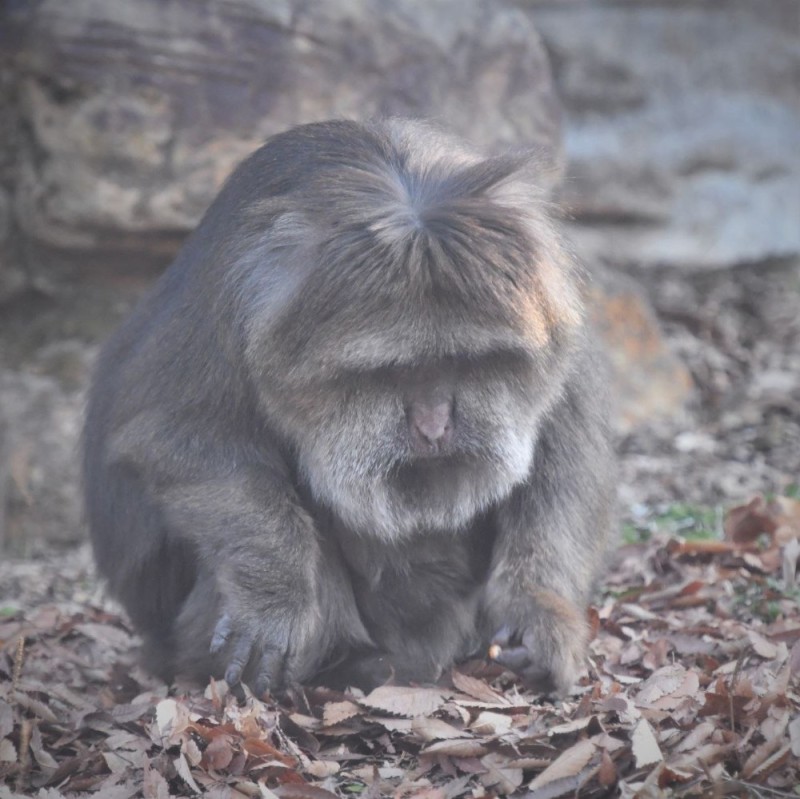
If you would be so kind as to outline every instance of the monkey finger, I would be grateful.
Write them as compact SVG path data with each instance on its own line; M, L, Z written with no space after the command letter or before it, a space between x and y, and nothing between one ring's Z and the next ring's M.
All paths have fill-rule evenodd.
M241 682L229 686L229 691L240 707L246 703L247 697L243 684Z
M230 639L233 634L233 628L230 616L226 612L220 618L213 632L209 648L210 654L218 654L223 649Z
M527 648L522 646L515 647L503 648L496 654L495 661L504 667L516 672L521 673L531 665L531 654Z
M255 640L253 635L249 634L241 634L235 640L233 648L225 673L225 680L229 686L235 685L241 682L241 678L245 668L250 659Z
M253 682L253 689L256 696L260 698L270 690L273 694L282 687L284 652L278 647L267 647L262 654L256 667Z

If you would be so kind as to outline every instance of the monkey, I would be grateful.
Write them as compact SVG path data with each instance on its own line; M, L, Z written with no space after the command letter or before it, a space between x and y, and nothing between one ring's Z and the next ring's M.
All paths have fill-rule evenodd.
M429 122L393 118L361 122L342 120L306 124L273 136L235 169L173 262L100 352L90 390L83 439L83 480L87 518L97 568L143 638L147 666L165 679L222 677L232 686L247 685L258 695L305 683L372 688L388 681L430 684L455 664L486 651L534 690L564 695L581 672L587 645L586 608L607 551L615 488L606 376L584 312L582 273L561 236L542 190L535 153L486 154Z

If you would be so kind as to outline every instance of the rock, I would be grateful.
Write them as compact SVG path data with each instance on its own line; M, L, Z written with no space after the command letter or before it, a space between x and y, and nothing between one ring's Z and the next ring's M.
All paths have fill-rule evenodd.
M0 303L19 293L27 285L27 277L23 269L11 238L11 201L7 192L0 187Z
M12 196L17 174L18 130L18 115L16 105L16 87L10 70L4 69L0 58L0 303L20 292L27 285L28 279L22 263L15 238L15 227ZM0 46L2 46L2 33L0 33ZM0 18L0 30L2 30L2 22Z
M523 4L551 52L556 82L566 110L566 149L570 168L563 195L575 218L574 235L585 257L634 267L675 266L686 269L715 268L794 257L800 254L800 138L800 46L800 7L795 0L733 0L721 4L698 0L639 2L552 2L525 0Z
M79 540L85 536L79 493L78 444L83 405L82 395L77 392L65 393L54 378L0 370L0 519L0 548L15 554L27 554L39 541L62 542Z
M93 260L106 270L115 268L108 252L135 249L141 264L164 264L199 218L233 167L270 135L298 123L330 118L396 114L439 117L454 129L480 144L537 146L551 154L553 181L558 175L560 138L559 109L553 90L547 57L532 24L519 9L499 7L488 0L397 0L344 0L334 3L310 3L300 0L140 0L134 5L124 0L72 0L66 13L62 0L43 0L34 4L9 4L4 45L11 52L19 86L19 102L28 138L20 148L20 167L14 197L17 219L42 262L52 249L75 254L82 270Z
M669 349L651 307L634 281L606 270L597 270L595 283L589 289L589 305L594 325L605 342L609 353L618 429L623 434L642 424L679 417L692 396L694 385L688 369Z

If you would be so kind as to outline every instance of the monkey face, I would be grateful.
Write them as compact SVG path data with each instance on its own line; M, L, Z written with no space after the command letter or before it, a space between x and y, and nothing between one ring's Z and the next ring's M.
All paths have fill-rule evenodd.
M366 535L397 538L422 530L458 530L508 495L530 472L539 421L558 395L572 342L572 313L558 313L558 301L537 291L535 267L527 275L520 266L515 283L491 270L498 257L496 249L461 259L460 279L470 265L475 277L463 285L415 285L406 259L404 280L372 282L348 275L348 282L335 282L357 258L316 257L329 268L315 270L282 315L253 338L249 356L267 415L295 452L299 472L317 501L333 510L347 527ZM386 276L396 267L390 258L376 258ZM368 279L373 262L359 264ZM437 271L425 263L426 274Z
M408 153L408 142L365 143L348 164L320 170L297 192L251 208L252 236L231 275L241 307L235 317L245 319L245 357L270 426L281 432L295 453L298 469L317 501L331 508L347 526L361 533L395 538L419 530L458 529L502 498L530 473L538 422L561 389L570 341L581 315L567 258L544 214L515 176L520 164L515 159L481 162L466 156L455 161L437 144L428 163ZM267 232L257 232L269 219Z
M362 533L395 538L420 530L458 529L506 495L530 473L537 424L549 400L546 391L536 390L542 379L542 364L527 352L496 350L479 355L461 354L404 365L388 365L369 369L333 371L335 376L284 395L280 415L296 451L300 470L316 499L333 510L348 527Z

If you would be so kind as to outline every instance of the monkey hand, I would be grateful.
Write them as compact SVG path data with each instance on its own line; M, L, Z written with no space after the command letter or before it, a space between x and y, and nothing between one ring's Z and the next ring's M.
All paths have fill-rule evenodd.
M585 657L588 634L588 626L580 609L574 603L548 591L534 591L522 600L517 596L502 613L503 620L493 637L488 656L501 665L517 673L528 687L543 693L551 693L562 696L568 692L579 676Z
M252 602L237 603L229 599L213 631L210 647L211 654L221 656L225 665L224 677L229 686L234 687L245 681L259 698L266 692L279 693L296 681L300 657L305 649L301 642L310 637L309 633L316 626L311 622L317 614L274 607L262 613L253 613Z

